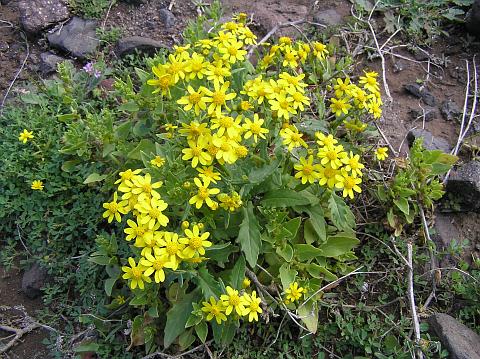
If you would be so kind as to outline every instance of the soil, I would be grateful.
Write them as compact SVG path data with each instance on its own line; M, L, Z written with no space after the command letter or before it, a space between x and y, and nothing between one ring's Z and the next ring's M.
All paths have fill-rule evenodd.
M459 33L435 43L432 47L423 49L429 54L428 58L420 60L415 58L396 37L388 45L396 45L395 53L403 57L385 56L386 78L393 100L392 104L385 106L383 119L378 124L398 153L403 157L407 155L406 135L410 129L423 127L433 134L446 140L453 146L457 140L459 126L457 122L444 120L438 107L447 99L451 99L462 109L465 93L466 76L465 59L472 59L473 54L479 52L479 45L458 41L466 37L464 33ZM121 28L122 36L145 36L161 41L170 46L181 42L181 32L190 20L197 16L197 9L192 1L174 1L172 11L176 19L174 26L166 27L161 21L159 11L169 6L171 0L148 0L140 4L131 4L119 1L110 11L106 19L100 19L100 24L104 23L107 30L113 27ZM254 29L261 37L277 24L304 18L307 14L311 15L311 0L222 0L226 17L238 11L253 15ZM26 41L22 36L18 18L17 0L12 0L6 5L0 5L0 103L26 55ZM23 305L29 315L35 318L35 310L42 307L42 299L30 300L21 294L21 273L18 269L7 272L0 267L0 306L11 306ZM436 99L437 115L430 121L424 122L422 118L413 118L410 112L413 108L422 111L425 106L422 101L405 92L403 85L415 83L419 80L423 82ZM46 349L40 342L48 333L38 329L22 337L21 343L8 352L9 358L49 358ZM13 88L9 95L10 98L22 90L22 80L40 77L36 71L39 60L39 54L48 48L42 37L28 39L30 55ZM478 219L466 220L463 215L455 215L451 223L457 227L462 236L471 241L479 240ZM339 14L347 19L350 15L351 1L326 0L318 2L318 12L334 8ZM382 67L378 58L369 61L363 56L359 67L376 71L380 74L379 80L382 81ZM14 310L9 312L0 312L0 321L18 316L20 312ZM296 36L299 32L291 29L283 29L278 33ZM389 36L379 34L379 43L382 44ZM6 333L0 331L0 336L4 338ZM355 48L356 43L350 43L351 48ZM340 43L346 40L339 36ZM387 96L383 93L384 101Z
M23 294L21 289L22 273L18 268L7 271L2 267L0 267L0 325L8 325L18 328L17 322L21 321L25 316L22 310L23 309L27 315L35 319L35 312L43 307L42 298L30 299ZM8 351L8 356L4 358L15 359L46 359L50 357L47 348L42 344L42 340L46 338L49 334L43 329L35 329L35 330L23 336L18 344ZM0 331L0 347L8 342L8 340L1 339L13 334L9 332ZM23 308L18 308L18 306L23 306Z

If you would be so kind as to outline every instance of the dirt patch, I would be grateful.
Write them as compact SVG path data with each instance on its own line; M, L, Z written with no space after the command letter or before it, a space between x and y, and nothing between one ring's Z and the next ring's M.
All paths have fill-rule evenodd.
M7 272L4 267L0 267L0 324L12 326L18 328L24 319L25 315L23 311L30 317L35 318L35 312L43 307L43 303L41 298L33 299L26 298L21 291L22 273L19 269L13 269ZM42 340L46 338L48 334L44 329L36 329L21 338L20 342L7 352L8 358L12 359L16 358L21 359L50 358L47 348L42 344ZM9 339L2 339L13 333L5 332L0 330L0 347L7 343ZM24 309L17 307L22 305Z

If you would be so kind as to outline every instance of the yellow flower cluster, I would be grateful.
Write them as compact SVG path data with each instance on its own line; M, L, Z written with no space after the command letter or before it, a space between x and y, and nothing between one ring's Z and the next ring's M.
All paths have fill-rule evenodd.
M372 71L370 72L365 72L365 76L360 76L359 81L359 85L352 83L349 77L344 79L338 78L333 88L336 97L331 99L330 109L338 117L348 115L352 109L357 111L360 113L370 113L375 120L381 117L382 113L381 107L383 103L382 102L377 79L378 74Z
M248 322L258 321L258 314L261 314L263 311L261 307L262 300L257 297L256 291L254 291L250 294L246 292L240 294L238 290L236 290L229 286L226 286L226 293L221 295L219 300L217 300L212 296L208 301L202 302L203 306L200 310L205 313L207 322L213 319L220 325L223 321L227 321L227 316L232 315L240 317L248 317Z
M321 186L325 186L331 189L335 188L343 190L343 197L347 197L354 198L354 192L360 193L362 189L358 186L362 181L362 170L364 166L360 161L360 155L345 151L343 146L331 134L327 135L316 131L315 136L317 140L316 142L318 146L316 150L310 150L311 154L307 157L300 157L299 162L294 165L295 172L295 177L301 180L302 184L318 182Z
M102 204L105 209L103 216L109 223L114 220L121 222L123 216L131 212L136 220L128 219L127 226L124 230L127 242L134 240L134 246L141 249L141 257L137 262L131 256L128 260L129 266L122 266L124 273L123 278L130 280L130 287L144 289L144 284L152 281L151 276L157 284L165 280L165 269L177 270L182 262L198 263L205 260L205 249L213 245L209 240L210 233L202 231L203 224L195 224L191 226L185 221L186 226L182 224L183 233L180 235L174 232L160 229L167 226L170 220L163 212L168 208L168 204L164 201L157 190L162 186L162 182L153 182L150 174L142 175L140 169L134 170L129 169L120 173L120 177L116 182L119 192L123 193L119 202L118 193L114 192L113 201Z
M293 303L301 299L301 297L305 295L306 293L306 289L298 286L300 285L296 282L292 282L289 286L290 287L285 290L285 302L286 304Z

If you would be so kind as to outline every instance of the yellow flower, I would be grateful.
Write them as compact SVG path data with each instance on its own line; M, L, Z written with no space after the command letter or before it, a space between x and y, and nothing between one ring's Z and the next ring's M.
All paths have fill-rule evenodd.
M196 78L196 77L199 79L203 79L204 75L206 75L207 68L208 62L206 62L204 57L194 52L191 57L186 67L185 68L185 72L188 73L190 79L192 80Z
M165 158L164 158L160 156L156 156L155 158L150 161L151 166L152 165L160 168L161 167L165 164Z
M348 113L348 111L351 107L351 105L347 103L345 99L341 99L331 98L331 103L330 107L337 117L341 116L343 112L346 116Z
M281 93L273 99L269 100L270 107L272 111L277 111L277 116L280 118L284 117L287 121L289 119L291 114L297 114L297 112L293 106L294 99L290 96L287 97L286 93Z
M225 308L225 314L230 315L234 309L238 315L240 316L244 315L242 314L245 310L245 305L244 307L245 299L241 296L240 296L238 291L227 285L226 290L226 294L221 295L220 299L222 300Z
M322 168L319 174L319 183L322 187L326 184L329 188L333 188L336 182L336 176L338 173L340 171L329 166L325 166L327 167Z
M287 66L293 69L294 69L299 66L298 65L298 60L297 62L298 56L297 51L296 51L290 46L286 46L283 51L284 51L284 58L282 64L283 67L287 67Z
M203 302L203 307L200 309L207 314L206 318L208 322L214 318L218 324L221 324L222 322L227 320L227 318L224 312L225 309L221 300L217 302L213 296L211 297L210 298L210 302Z
M240 106L239 104L239 109L243 111L247 111L253 107L250 103L251 102L245 101L241 101Z
M240 35L237 37L241 40L242 40L245 45L252 45L256 44L256 40L257 38L255 34L249 29L245 27L239 31Z
M348 77L344 80L343 80L339 78L337 79L337 83L338 84L334 85L335 94L337 98L341 98L344 94L348 96L352 96L352 86L350 82L350 79Z
M242 282L242 287L245 289L249 287L250 287L251 283L250 279L249 279L245 277Z
M116 296L114 300L120 305L122 305L126 303L125 297L121 295L117 295L119 296Z
M372 93L378 93L379 91L379 87L376 79L378 75L379 74L373 71L371 72L365 72L365 76L361 76L359 79L359 83L363 85L364 88Z
M303 185L308 182L312 184L317 180L319 176L319 172L323 168L318 164L313 164L313 156L310 155L307 161L304 156L299 159L300 163L294 165L294 169L298 171L295 175L295 178L300 178Z
M226 81L220 88L220 84L214 84L214 91L207 89L204 90L207 97L205 101L211 104L208 107L208 114L211 115L214 113L218 116L217 117L221 116L222 108L223 106L227 111L231 111L226 104L226 100L227 101L231 100L236 97L236 92L227 93L228 87L229 89L230 82Z
M146 225L150 230L153 229L156 223L158 223L165 228L169 222L169 218L162 213L168 206L166 202L160 199L154 198L149 198L151 199L146 199L137 204L135 207L138 211L140 215L138 219L141 224Z
M245 310L242 312L242 316L248 316L249 323L250 322L254 321L252 320L258 321L258 313L262 313L263 311L261 307L260 308L261 300L261 299L256 297L256 293L254 290L251 295L244 293L243 297L244 301Z
M209 166L211 167L207 167L197 168L197 171L200 173L199 176L205 183L210 182L217 183L217 181L222 179L221 178L220 173L216 172L213 166Z
M320 132L316 132L315 135L315 136L318 140L317 139L317 143L319 146L332 147L339 142L330 134L327 136Z
M218 136L216 135L212 137L212 142L217 148L216 154L215 156L218 161L223 164L223 161L232 164L239 158L236 152L236 147L238 147L238 143L234 140L226 136Z
M256 99L258 104L261 104L272 95L273 90L268 83L263 81L261 75L254 79L255 80L247 81L244 86L244 89L249 97L253 99Z
M179 242L179 237L177 233L171 232L164 232L162 236L157 237L157 243L163 248L160 248L159 255L168 255L168 261L172 264L171 268L176 271L183 257L182 253L184 249L184 245Z
M206 123L199 123L199 122L195 120L196 121L192 121L189 123L182 123L182 127L179 131L182 135L186 135L188 140L191 140L196 139L201 136L207 135L209 132L209 130Z
M165 280L165 275L164 268L173 268L173 264L169 260L168 255L162 253L161 249L157 247L153 247L154 255L147 253L145 257L140 260L140 264L147 268L144 272L144 276L149 276L154 273L154 279L157 284Z
M289 288L285 290L286 295L286 299L288 302L292 302L292 303L300 299L305 292L306 292L305 288L301 287L299 287L297 282L294 282L289 285Z
M354 197L354 191L360 193L361 193L361 188L357 185L362 182L361 178L349 176L346 171L342 170L340 175L337 174L336 177L337 182L335 185L336 188L343 189L343 197L349 196L352 200Z
M177 83L180 79L184 79L185 77L185 70L186 62L180 57L173 55L175 54L170 54L168 57L169 63L168 61L165 65L165 69L166 73L170 74L173 78L174 83Z
M346 165L345 168L346 171L350 171L353 177L362 176L362 172L361 171L364 167L364 165L360 163L360 157L357 153L355 156L351 150L349 156L342 159L342 162Z
M217 129L216 135L221 136L227 134L229 138L234 138L239 135L239 134L242 129L240 125L241 119L240 115L235 120L230 116L225 116L221 115L211 120L211 124L210 129L214 130Z
M42 181L38 180L34 180L31 185L31 189L34 190L38 190L42 191L44 187L44 185Z
M34 138L33 131L29 131L25 129L20 133L19 137L19 141L23 142L24 144L27 143L28 140Z
M127 235L125 239L130 242L132 239L139 238L143 239L143 237L148 230L148 228L140 223L138 224L134 221L128 218L127 223L129 227L124 229L124 233L128 234Z
M307 144L306 143L302 138L303 134L299 132L297 128L293 125L290 126L280 131L280 134L283 139L283 145L287 145L290 152L291 150L292 152L293 148L304 146L303 147L307 148Z
M131 193L138 196L138 201L143 201L144 199L153 198L160 199L160 194L155 190L159 188L164 184L160 181L152 183L151 175L148 173L144 176L135 176L132 180L133 186L131 190ZM119 190L123 191L122 188L119 187Z
M230 71L221 61L215 63L207 65L206 77L207 75L207 80L211 81L218 86L221 82L222 84L225 82L225 78L227 78L231 76L231 72Z
M381 161L385 160L388 156L388 148L386 147L380 147L376 149L375 154L376 158Z
M121 215L119 214L124 214L128 213L127 209L125 207L129 203L126 201L122 201L117 203L118 198L117 193L118 192L114 192L113 202L104 203L103 206L106 210L103 214L103 218L108 218L108 223L111 223L114 218L115 218L117 222L121 222ZM33 189L33 185L32 183L32 187Z
M372 98L367 104L368 112L372 114L375 119L381 118L382 112L381 106L382 104L381 100L377 100L376 98Z
M192 197L189 201L190 204L194 204L197 209L201 208L204 202L212 209L215 207L214 202L210 197L211 195L215 195L219 193L221 189L215 188L208 188L210 183L205 181L203 183L199 178L195 178L194 181L195 185L199 188L197 194Z
M247 51L242 49L243 44L240 42L233 41L224 43L222 46L219 46L219 53L222 54L222 59L232 64L236 63L238 61L244 61Z
M179 239L179 243L181 243L186 246L182 253L184 258L190 258L194 257L197 253L201 255L205 255L205 248L212 247L212 242L207 240L211 233L207 232L200 234L199 225L195 224L192 228L192 230L188 229L184 230L186 237Z
M319 60L323 60L329 53L325 45L322 43L316 41L312 43L313 47L313 55Z
M230 197L229 195L228 195L224 193L220 193L217 197L221 203L220 202L220 206L226 210L230 210L228 211L233 212L237 209L240 208L243 203L240 196L237 192L233 191Z
M184 110L189 112L193 108L195 113L197 116L200 114L200 110L206 110L206 99L207 99L204 95L202 86L196 92L190 84L187 88L188 94L177 100L178 105L179 104L185 105Z
M156 93L161 92L163 96L170 96L170 89L175 83L175 77L168 73L167 73L164 65L152 66L152 71L157 78L155 79L149 79L147 82L148 85L160 87L151 93Z
M212 162L212 157L209 153L205 151L207 144L207 139L204 137L200 137L195 141L189 140L188 142L189 148L183 149L182 150L183 155L181 160L192 160L191 165L194 169L199 163L203 165L208 165Z
M317 156L321 159L320 163L324 166L328 165L332 167L333 169L337 169L342 166L342 161L346 156L347 158L347 154L344 150L342 145L328 147L326 146L319 151Z
M135 261L132 257L128 257L128 262L130 266L122 266L122 271L126 272L122 276L123 279L130 279L130 288L134 290L137 286L141 289L144 289L144 282L150 283L151 279L143 273L146 268L140 264L137 266Z
M258 141L258 137L263 138L261 139L266 139L265 134L270 132L269 131L268 129L262 127L263 123L264 123L264 119L260 119L257 113L255 113L254 116L253 121L247 118L245 120L245 124L243 124L243 128L247 131L244 136L245 139L249 139L252 135L255 143Z
M115 184L124 184L128 181L131 181L134 177L140 173L141 173L141 169L132 170L130 169L126 169L128 170L119 173L120 179L119 178L116 182L115 180Z

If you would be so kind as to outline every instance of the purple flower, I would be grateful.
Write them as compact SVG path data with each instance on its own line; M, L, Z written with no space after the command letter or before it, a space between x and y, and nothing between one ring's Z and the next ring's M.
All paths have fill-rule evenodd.
M89 74L94 76L95 78L99 78L101 75L101 71L97 69L94 68L94 63L92 62L88 62L83 68L84 71Z

